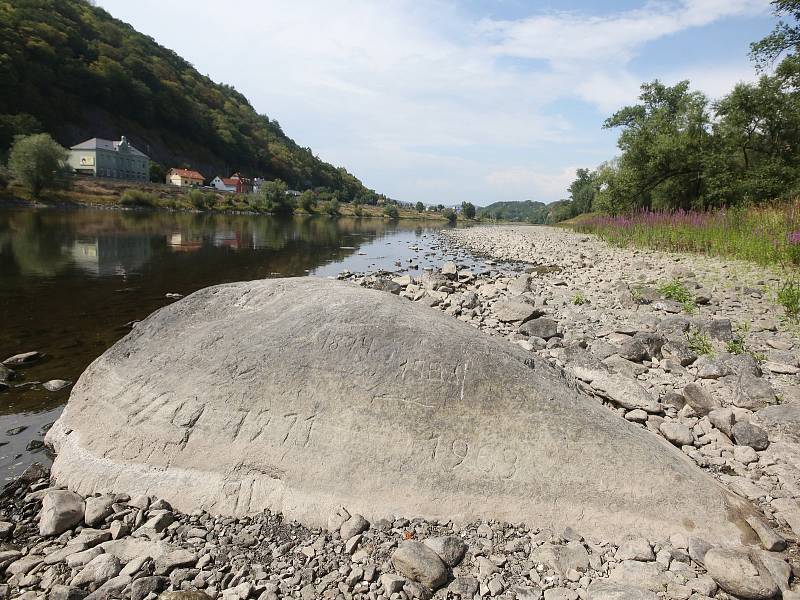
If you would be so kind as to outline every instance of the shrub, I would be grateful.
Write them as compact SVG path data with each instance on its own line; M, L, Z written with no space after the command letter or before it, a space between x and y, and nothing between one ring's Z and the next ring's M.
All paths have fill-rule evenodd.
M583 305L587 303L587 300L585 296L582 292L577 292L574 297L572 301L574 305L579 305L577 306Z
M203 192L200 190L190 190L186 196L190 205L199 210L206 210L212 208L216 203L216 195L212 192Z
M393 204L389 204L384 207L383 211L383 215L391 219L399 219L399 211L397 207Z
M361 204L354 204L353 211L354 216L359 217L363 216L363 209Z
M777 297L778 303L782 305L788 318L796 322L800 317L800 286L794 281L787 281L778 292Z
M300 206L304 211L308 213L312 213L316 207L317 203L317 199L315 193L310 190L306 190L300 195L299 200Z
M11 175L16 182L29 189L36 199L45 188L58 186L62 183L65 170L64 165L68 157L68 152L49 135L44 133L27 136L18 136L10 150L8 166Z
M446 209L443 214L443 215L447 220L449 223L453 224L457 221L457 216L454 210L452 209Z
M323 210L326 215L333 217L340 215L340 206L338 201L335 197L328 202L323 205Z
M128 207L153 207L157 205L158 198L154 194L140 190L132 189L128 189L123 192L120 199L120 205Z

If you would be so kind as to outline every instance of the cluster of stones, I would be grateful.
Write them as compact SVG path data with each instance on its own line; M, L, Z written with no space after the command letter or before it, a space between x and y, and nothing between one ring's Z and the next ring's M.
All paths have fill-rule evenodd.
M381 273L347 277L364 286L378 288L439 309L490 334L505 336L512 342L564 369L582 388L627 420L637 423L675 445L734 492L755 502L765 517L751 524L767 550L783 550L800 535L800 468L800 400L798 342L789 325L780 323L781 308L770 301L768 287L779 282L778 277L744 264L728 264L702 257L683 258L652 252L612 248L588 236L544 228L506 227L450 231L454 261L419 276ZM517 259L517 263L474 272L458 267L465 248L501 260ZM659 294L658 285L677 280L692 293L695 310L687 315L684 306ZM711 346L710 353L700 354L691 339L701 338ZM735 355L727 350L735 338L741 351Z
M2 495L0 569L4 574L3 597L63 600L99 599L164 600L245 599L271 600L284 597L337 599L498 598L525 600L655 600L660 596L683 600L726 599L732 597L759 599L790 595L790 567L777 552L712 548L701 540L678 535L656 542L634 537L617 546L601 540L585 539L570 529L557 533L524 525L492 522L463 525L402 518L371 523L341 507L328 516L326 529L310 529L267 512L247 518L215 517L202 512L186 515L173 510L167 502L146 496L82 496L66 490L52 488L45 467L33 466Z
M18 375L17 369L28 367L37 363L44 357L39 351L27 351L8 357L0 363L0 391L4 391L14 387L14 381ZM65 388L70 385L69 381L58 379L53 379L43 383L39 382L26 382L18 385L27 387L40 385L46 390L52 392L58 391Z

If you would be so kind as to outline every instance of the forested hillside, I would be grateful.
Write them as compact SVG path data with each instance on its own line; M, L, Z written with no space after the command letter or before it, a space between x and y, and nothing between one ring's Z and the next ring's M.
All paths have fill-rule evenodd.
M571 204L570 200L561 200L547 204L540 202L527 200L529 201L518 201L496 202L478 209L478 218L537 224L555 223L570 218Z
M248 175L284 179L292 188L327 187L337 191L343 201L368 193L356 177L315 157L309 148L302 148L285 135L278 122L256 112L245 97L228 85L215 83L178 55L84 0L0 0L0 154L7 149L15 134L43 131L53 134L62 145L69 146L91 137L119 138L122 134L164 166L188 165L210 176L240 171Z

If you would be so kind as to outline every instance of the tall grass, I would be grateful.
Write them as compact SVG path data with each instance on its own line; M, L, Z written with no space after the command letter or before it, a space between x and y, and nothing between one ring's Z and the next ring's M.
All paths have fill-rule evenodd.
M800 200L788 203L765 207L722 209L711 211L643 211L623 216L592 215L573 224L573 228L580 232L597 234L609 243L620 246L632 245L681 252L695 252L716 256L722 256L751 261L765 265L777 264L789 267L800 267Z

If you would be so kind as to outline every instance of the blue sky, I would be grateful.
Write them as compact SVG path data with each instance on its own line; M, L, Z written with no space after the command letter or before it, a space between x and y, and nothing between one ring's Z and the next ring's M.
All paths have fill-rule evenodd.
M670 83L686 79L713 98L721 96L737 82L753 80L756 76L747 56L749 43L763 37L774 25L768 0L553 1L493 0L392 0L368 2L357 0L294 1L290 0L97 0L97 4L191 61L199 71L244 93L258 111L278 120L286 133L327 161L346 167L370 187L403 201L452 204L467 200L482 205L501 200L536 200L550 202L563 197L577 167L594 167L615 155L616 133L600 128L604 119L618 108L635 101L640 83L657 78Z

